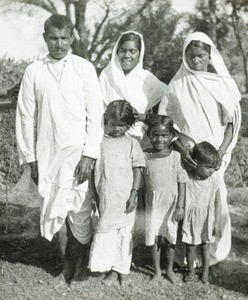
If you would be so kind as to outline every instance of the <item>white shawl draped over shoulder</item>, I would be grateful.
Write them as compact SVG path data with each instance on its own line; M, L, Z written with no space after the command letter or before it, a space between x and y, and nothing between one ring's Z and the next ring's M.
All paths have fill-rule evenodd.
M144 43L142 35L134 31L129 31L122 34L114 46L111 59L108 65L104 68L99 77L104 101L105 107L114 100L120 99L124 99L130 102L131 105L140 113L145 113L161 101L167 103L168 87L149 71L143 69L143 61L145 49ZM138 64L129 73L125 75L120 65L117 53L118 45L122 35L127 33L133 33L139 36L141 40L141 49ZM128 133L140 141L143 139L144 131L143 123L139 122L130 129Z
M233 123L233 138L224 155L221 169L213 175L219 178L222 203L222 213L223 231L221 240L212 247L211 252L211 265L223 259L228 255L231 244L231 229L226 198L227 193L224 181L224 173L231 159L231 153L237 141L241 120L241 115L239 103L241 96L235 82L231 77L219 52L209 37L201 32L195 32L187 37L184 43L183 50L183 62L179 70L169 84L169 88L176 97L170 98L170 111L168 111L167 104L161 103L158 113L162 113L165 109L180 128L182 132L190 136L198 143L204 141L208 141L218 149L223 141L227 123ZM186 60L185 50L192 40L201 41L211 46L211 62L217 73L204 72L191 70ZM179 108L184 117L176 113Z

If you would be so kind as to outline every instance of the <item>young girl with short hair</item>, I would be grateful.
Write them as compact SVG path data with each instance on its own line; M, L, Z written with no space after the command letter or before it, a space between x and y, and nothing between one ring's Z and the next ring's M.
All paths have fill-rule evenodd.
M141 170L145 165L145 161L143 153L138 141L126 134L127 130L134 124L135 120L132 107L129 102L122 100L116 100L109 104L104 115L105 133L101 145L100 155L95 164L95 180L94 180L96 192L99 199L99 205L98 205L100 216L96 229L92 245L89 265L92 272L109 272L103 282L107 285L111 284L119 278L121 284L126 285L131 263L132 251L132 233L135 217L135 209L137 205L137 198L142 176Z
M151 246L153 263L155 268L155 273L152 280L161 278L161 268L160 264L161 248L161 239L166 242L166 252L167 264L166 268L167 278L173 283L178 280L173 271L173 267L175 251L175 247L177 239L178 221L182 220L184 213L185 183L188 177L186 172L182 167L180 161L180 154L171 148L171 141L174 136L173 120L167 116L155 116L148 119L148 134L152 147L144 151L146 159L146 167L144 172L145 176L146 194L146 245Z
M202 282L207 284L208 280L210 253L210 243L215 242L215 239L220 237L220 226L221 205L219 184L217 178L211 175L219 168L221 162L218 152L209 142L202 142L194 146L192 156L197 162L197 167L189 172L189 180L186 186L185 215L182 228L182 240L186 245L186 252L188 269L188 273L185 278L186 282L196 281L194 262L196 256L196 250L197 246L201 246L202 270Z

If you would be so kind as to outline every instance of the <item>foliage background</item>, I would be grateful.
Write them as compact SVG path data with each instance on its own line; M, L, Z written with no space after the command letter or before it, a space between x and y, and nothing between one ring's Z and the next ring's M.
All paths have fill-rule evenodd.
M74 21L76 29L75 36L76 43L72 51L91 60L99 72L107 63L110 57L111 49L122 31L135 30L143 34L146 46L144 67L154 73L159 79L168 84L181 64L181 57L183 41L188 33L200 29L214 39L222 54L228 68L238 85L241 92L247 92L245 70L247 66L242 58L244 53L247 57L248 42L245 38L248 27L248 22L246 14L248 9L248 2L244 0L198 0L193 14L189 13L179 13L172 8L171 1L167 0L131 0L122 2L115 0L58 0L54 1L32 0L1 0L0 9L5 11L19 9L30 15L34 7L49 13L65 13ZM3 104L7 101L7 91L18 90L18 86L25 68L31 61L17 61L3 56L0 60L0 187L4 188L15 184L20 177L22 170L18 164L15 134L15 104L12 99L11 109L1 110ZM236 147L233 152L233 157L226 174L226 181L229 186L239 187L248 185L248 130L246 126L248 115L247 98L244 94L241 104L243 121L239 139ZM88 6L97 10L90 19L87 13ZM128 9L128 4L132 5L132 9Z

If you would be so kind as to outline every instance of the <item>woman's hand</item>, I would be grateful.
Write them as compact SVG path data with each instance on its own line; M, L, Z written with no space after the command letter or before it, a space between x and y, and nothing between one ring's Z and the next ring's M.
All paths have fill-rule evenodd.
M135 210L137 206L138 202L138 199L137 192L132 190L129 198L126 204L126 208L125 213L128 214Z
M75 169L74 174L74 175L77 185L81 184L89 179L91 175L91 168L92 164L94 161L94 159L89 157L83 156L82 156Z
M132 111L136 122L139 121L139 113L136 108L132 107Z
M181 154L181 156L183 163L190 167L195 169L197 167L197 163L191 156L191 154L189 150L185 148L180 152Z

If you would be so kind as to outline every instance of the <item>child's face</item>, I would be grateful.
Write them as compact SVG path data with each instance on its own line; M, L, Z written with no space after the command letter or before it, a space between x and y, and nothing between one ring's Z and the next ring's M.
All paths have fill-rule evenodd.
M158 125L151 130L149 138L151 143L154 150L159 151L163 150L164 148L169 146L173 136L166 127L162 125Z
M197 168L195 172L196 174L197 175L203 179L205 179L209 177L216 171L216 168L217 167L206 164L202 163L198 163L197 166Z
M119 137L120 137L124 136L126 132L129 128L129 127L126 123L120 122L115 122L109 121L105 126L105 130L108 135L114 138Z

